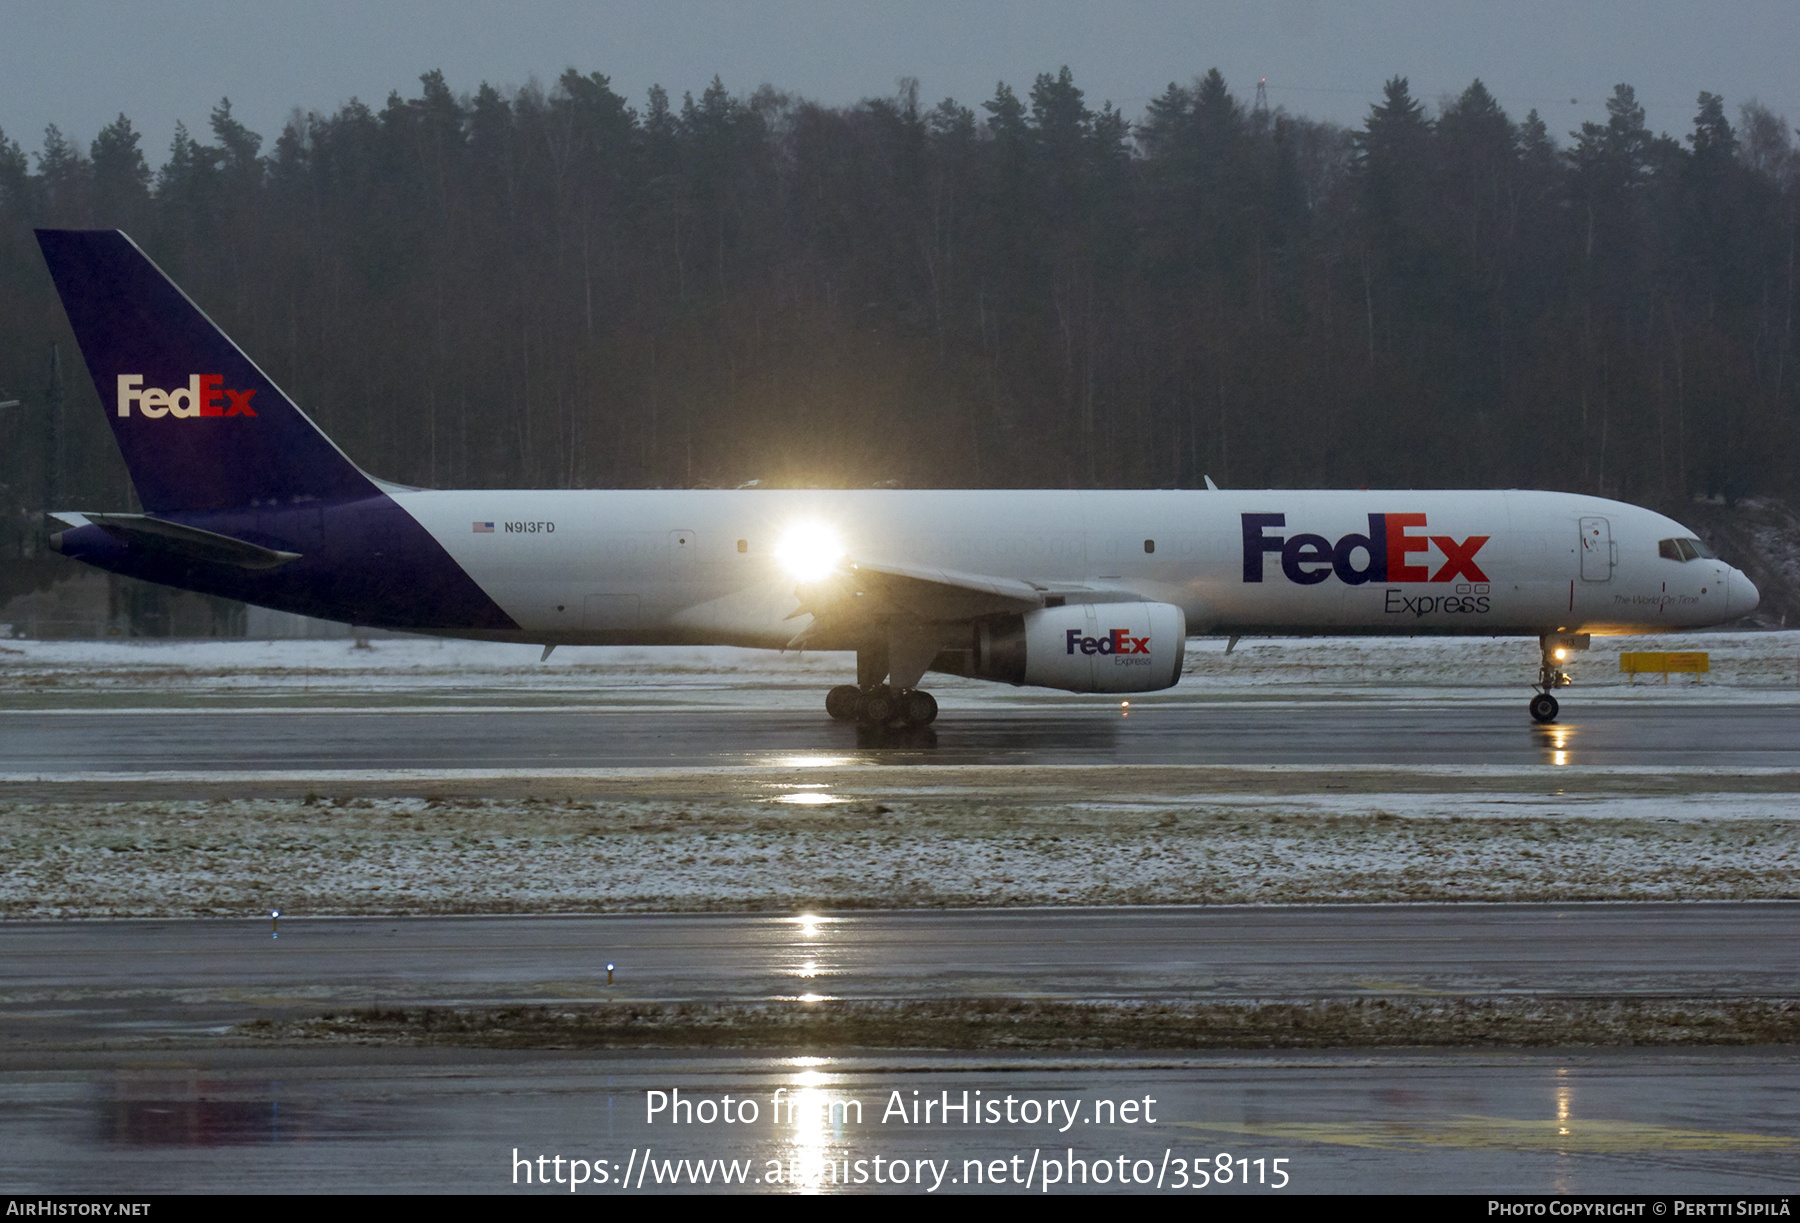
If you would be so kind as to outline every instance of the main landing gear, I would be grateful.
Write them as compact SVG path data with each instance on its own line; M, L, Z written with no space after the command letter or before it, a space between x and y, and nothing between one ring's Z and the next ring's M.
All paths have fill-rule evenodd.
M870 726L924 727L934 721L938 713L938 703L930 693L917 689L895 689L886 684L874 684L866 688L847 684L832 688L826 696L826 711L835 720Z
M1535 686L1537 693L1529 702L1529 712L1534 721L1541 724L1553 723L1559 715L1560 707L1552 692L1556 689L1569 686L1573 681L1561 665L1571 650L1588 649L1590 637L1586 634L1570 635L1545 634L1540 638L1541 656L1539 677Z
M871 641L857 648L857 684L832 687L826 698L826 711L835 720L856 723L865 730L916 729L928 726L938 715L938 704L931 694L915 687L938 650L930 636L921 639L901 636Z

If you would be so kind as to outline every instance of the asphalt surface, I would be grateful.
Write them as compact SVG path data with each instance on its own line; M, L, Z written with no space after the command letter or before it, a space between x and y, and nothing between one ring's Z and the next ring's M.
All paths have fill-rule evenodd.
M0 1190L16 1193L379 1192L571 1193L572 1159L584 1160L582 1193L654 1192L791 1192L776 1176L831 1193L831 1162L856 1192L963 1193L1280 1193L1789 1194L1800 1140L1800 1057L1790 1050L1205 1055L1144 1058L937 1057L811 1058L691 1054L575 1054L347 1048L327 1050L229 1050L209 1054L67 1059L52 1067L0 1056ZM956 1111L914 1125L889 1109L942 1100L994 1104L1013 1123L962 1125ZM735 1124L649 1120L653 1091L694 1104L734 1099ZM719 1160L738 1161L744 1184L724 1186ZM1230 1184L1208 1182L1222 1160L1232 1168ZM744 1100L757 1104L756 1120L742 1122ZM777 1120L777 1099L801 1103Z
M578 1001L969 997L1226 999L1247 997L1548 992L1567 995L1788 995L1800 977L1800 903L1653 905L1418 905L846 913L283 920L278 939L269 920L25 922L0 926L0 1046L209 1036L244 1020L312 1013L335 1006L484 1005Z
M1272 991L1309 994L1507 992L1718 994L1788 992L1800 962L1800 904L1412 906L841 914L292 921L273 939L266 921L18 923L0 928L0 1192L571 1192L558 1156L586 1160L584 1193L616 1193L635 1167L634 1192L761 1192L800 1189L946 1193L1045 1192L1045 1161L1063 1160L1053 1192L1118 1192L1119 1184L1066 1184L1070 1163L1126 1160L1133 1191L1278 1193L1295 1192L1786 1193L1800 1146L1800 1051L1789 1049L1323 1052L1117 1056L899 1053L827 1057L726 1053L590 1053L356 1046L247 1047L218 1041L233 1022L355 1005L546 1003L625 999L946 996L1008 992L1045 997L1233 998ZM672 1124L648 1108L678 1091L692 1102L757 1101L757 1122ZM893 1104L990 1099L1016 1122L901 1121ZM830 1122L776 1113L776 1099L862 1105ZM1197 1186L1196 1168L1217 1169L1221 1154L1238 1170L1234 1184ZM741 1168L742 1186L723 1185L719 1159ZM1057 1125L1043 1122L1053 1099L1065 1109ZM852 1181L834 1186L828 1160Z
M547 769L724 766L772 762L801 753L823 753L846 763L1001 765L1060 764L1330 764L1800 767L1800 704L1568 704L1563 720L1549 727L1531 724L1523 705L1284 701L1211 705L1085 706L1069 712L1028 709L948 710L925 732L872 732L830 722L822 713L657 709L354 709L259 711L207 709L0 712L0 777L172 771Z
M1149 1160L1173 1191L1173 1161L1285 1159L1291 1189L1312 1192L1787 1192L1800 1146L1800 1052L1791 1049L1180 1055L1153 1058L890 1054L873 1058L221 1045L233 1024L358 1005L991 996L1211 999L1419 994L1790 996L1800 975L1800 904L1240 907L1227 908L804 914L283 920L279 941L266 920L0 923L0 1192L521 1191L512 1155L579 1156L608 1171L607 1193L642 1158L751 1159L753 1179L818 1158L956 1160L939 1193L1009 1190L1035 1156ZM1565 766L1704 769L1800 768L1800 706L1567 701L1562 723L1536 728L1514 704L1292 700L1062 708L949 708L930 734L872 736L807 713L704 709L208 709L0 712L0 780L39 776L65 794L82 788L61 778L243 776L264 773L742 767L773 764ZM1053 1128L884 1125L877 1118L892 1091L1075 1100L1157 1098L1157 1123ZM777 1090L864 1100L865 1125L671 1128L645 1119L647 1092L674 1089L770 1101ZM962 1183L966 1158L1004 1161L1012 1184Z

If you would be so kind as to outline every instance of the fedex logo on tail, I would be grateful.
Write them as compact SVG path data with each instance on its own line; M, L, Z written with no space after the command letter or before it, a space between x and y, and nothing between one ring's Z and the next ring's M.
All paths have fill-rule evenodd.
M1460 541L1451 536L1429 535L1425 513L1368 514L1368 534L1352 532L1334 542L1314 533L1285 536L1271 533L1271 528L1285 528L1285 515L1278 513L1242 513L1243 579L1247 584L1263 582L1263 558L1268 552L1279 554L1282 573L1289 581L1303 585L1317 584L1335 574L1346 584L1418 582L1490 581L1474 559L1490 536L1470 536ZM1431 564L1429 555L1435 549L1442 557L1441 564Z
M187 385L172 390L143 386L143 374L120 374L117 379L117 416L130 417L134 403L140 415L150 418L174 417L179 418L206 417L257 416L251 404L256 389L238 390L223 387L223 374L191 375Z

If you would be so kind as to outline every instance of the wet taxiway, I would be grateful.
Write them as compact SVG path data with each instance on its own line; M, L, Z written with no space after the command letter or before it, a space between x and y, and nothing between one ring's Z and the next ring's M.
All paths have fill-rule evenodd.
M1353 906L879 913L500 918L283 919L280 941L263 921L14 922L0 929L0 1188L15 1192L234 1190L519 1190L512 1155L582 1157L604 1193L645 1159L748 1160L745 1187L770 1189L768 1160L831 1184L820 1160L953 1160L941 1193L1027 1186L966 1183L964 1159L1005 1162L1009 1178L1050 1159L1128 1159L1133 1177L1153 1165L1169 1191L1174 1160L1281 1159L1301 1191L1772 1192L1789 1189L1800 1144L1800 1052L1783 1048L1190 1054L1075 1057L994 1054L786 1057L732 1053L565 1052L233 1043L233 1024L355 1006L1009 996L1048 999L1573 995L1789 998L1800 975L1800 902L1751 904ZM249 788L252 775L285 771L298 795L318 776L361 771L416 794L441 771L685 770L691 787L772 764L1025 766L996 784L1014 785L1043 765L1142 766L1388 766L1659 770L1800 770L1800 705L1781 701L1570 700L1557 727L1531 726L1521 700L1287 699L1016 706L947 703L932 733L874 737L795 709L374 704L0 711L0 777L31 797L124 796L205 774L212 796ZM882 1124L879 1114L894 1091L1076 1100L1088 1119L1070 1128ZM648 1091L759 1099L762 1126L673 1129L644 1120ZM866 1124L768 1123L775 1093L865 1101ZM1094 1101L1157 1097L1155 1124L1092 1124Z
M242 1021L354 1006L559 1004L563 1002L1018 997L1048 999L1179 999L1548 993L1563 996L1788 996L1800 974L1800 903L1702 904L1262 906L757 915L747 914L285 920L278 940L269 920L21 922L0 927L0 1045L88 1045L170 1038L207 1041Z
M1132 1057L776 1057L723 1054L596 1054L355 1048L62 1056L54 1062L0 1053L0 1190L11 1192L621 1192L708 1192L807 1189L948 1194L978 1192L1365 1193L1788 1193L1800 1143L1800 1057L1790 1050L1257 1054ZM911 1108L926 1101L994 1107L995 1123L967 1124L955 1109L913 1122ZM675 1093L704 1108L681 1123L648 1119L654 1092ZM735 1122L720 1119L729 1094Z
M1523 704L1295 701L1082 707L1059 710L981 707L949 710L926 731L873 733L830 722L821 712L579 707L248 709L192 708L0 712L0 778L121 772L389 769L540 769L732 766L809 752L898 764L1519 765L1800 768L1800 704L1599 703L1569 708L1563 720L1548 728L1530 723Z

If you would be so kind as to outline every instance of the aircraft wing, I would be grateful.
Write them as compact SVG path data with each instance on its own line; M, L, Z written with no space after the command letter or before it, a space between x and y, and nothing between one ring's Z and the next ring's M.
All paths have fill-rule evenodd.
M788 648L804 648L824 640L865 635L857 630L880 623L888 627L958 624L993 615L1021 613L1066 603L1141 601L1142 595L1119 587L1067 581L1037 582L884 560L846 560L825 579L796 588L801 604L788 618L811 614L812 622L788 643Z
M789 648L803 648L817 638L849 632L864 623L901 621L917 623L967 621L986 615L1033 610L1044 606L1045 589L1025 581L931 567L880 561L846 561L824 579L797 587L801 605L788 618L811 614L813 622L789 643Z
M876 600L888 614L899 613L931 620L961 620L989 614L1033 610L1044 605L1044 588L1023 580L995 577L961 571L888 562L854 561L845 568L843 586L860 598Z

